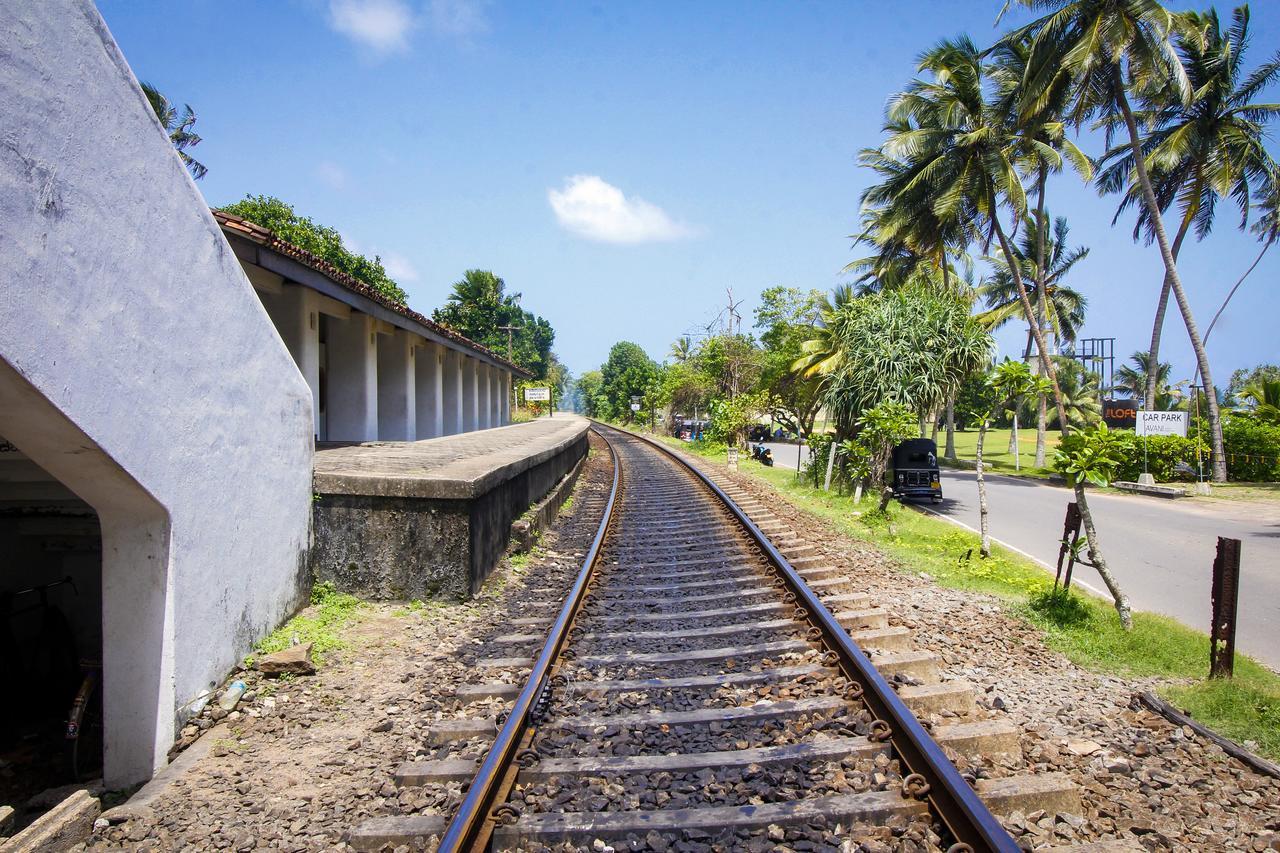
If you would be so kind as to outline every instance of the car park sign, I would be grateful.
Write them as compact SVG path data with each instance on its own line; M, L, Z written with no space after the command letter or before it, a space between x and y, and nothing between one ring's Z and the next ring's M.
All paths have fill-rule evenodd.
M1137 436L1164 435L1174 435L1186 437L1188 430L1189 416L1187 412L1175 411L1138 411L1135 426Z

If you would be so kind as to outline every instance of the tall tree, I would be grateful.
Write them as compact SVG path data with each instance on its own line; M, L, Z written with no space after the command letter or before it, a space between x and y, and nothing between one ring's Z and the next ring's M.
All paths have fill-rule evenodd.
M615 344L611 349L608 358L600 371L601 378L598 396L597 416L630 422L634 420L635 414L630 407L632 397L642 397L656 390L660 377L658 366L638 344L624 341Z
M1020 110L1020 90L1031 46L1029 38L1000 40L989 53L993 60L989 73L996 86L995 110L1005 124L1020 171L1034 181L1035 209L1028 230L1031 240L1023 256L1033 262L1022 276L1032 282L1036 308L1036 322L1044 335L1048 333L1051 314L1047 280L1050 270L1047 257L1050 237L1050 218L1046 209L1047 182L1050 174L1061 172L1068 163L1086 183L1092 178L1093 163L1067 136L1062 114L1069 95L1069 81L1060 81L1048 92L1036 110ZM1045 459L1047 413L1046 396L1037 394L1037 427L1036 466L1044 467ZM1029 334L1024 361L1029 361L1032 339ZM1047 359L1036 361L1036 373L1041 373Z
M1172 365L1161 361L1153 371L1153 360L1148 352L1137 351L1130 356L1130 363L1123 365L1115 371L1116 388L1125 392L1138 401L1141 407L1158 410L1168 408L1174 400L1168 383ZM1155 397L1148 397L1152 392L1153 387Z
M207 173L207 168L186 152L197 145L203 140L193 129L197 121L196 115L190 104L184 104L181 111L151 84L142 81L141 87L153 111L169 138L179 158L195 180L203 178Z
M1049 10L1048 14L1013 33L1010 38L1031 38L1031 46L1020 98L1022 113L1037 113L1063 80L1070 80L1073 95L1065 117L1078 126L1101 114L1110 146L1115 129L1122 126L1127 133L1135 178L1170 287L1181 312L1206 387L1213 387L1209 360L1178 271L1143 147L1138 118L1129 96L1133 91L1143 103L1160 101L1190 107L1196 94L1172 40L1176 30L1189 42L1203 37L1188 18L1171 13L1154 0L1016 0L1023 6ZM1214 457L1213 480L1221 482L1227 479L1220 413L1215 394L1206 394Z
M1008 206L1018 223L1027 210L1027 199L1017 168L1018 149L999 111L985 100L990 87L981 53L966 35L941 42L921 57L918 70L930 73L929 79L917 79L890 101L886 126L890 138L879 148L884 156L897 160L903 167L885 184L883 196L908 211L929 204L940 220L978 223L988 242L994 236L1007 262L1023 309L1037 345L1042 373L1051 380L1056 405L1059 396L1048 349L1001 218L1002 207Z
M1277 165L1264 146L1264 124L1280 111L1280 104L1258 103L1254 99L1280 75L1280 53L1244 77L1244 59L1250 37L1250 15L1247 5L1235 9L1230 27L1223 31L1216 11L1184 13L1182 34L1175 33L1176 47L1193 95L1188 101L1168 97L1168 87L1159 85L1138 94L1140 108L1133 111L1139 126L1151 128L1141 144L1155 199L1163 213L1176 203L1180 220L1169 251L1175 262L1191 226L1200 240L1212 231L1219 199L1230 199L1240 211L1242 228L1246 226L1253 196L1275 192ZM1142 187L1135 179L1134 146L1122 145L1105 152L1099 186L1101 191L1124 194L1115 218L1132 206L1139 210L1134 238L1144 231L1149 242L1156 237L1150 211L1142 206ZM1166 274L1158 300L1149 352L1158 360L1164 318L1173 281ZM1124 117L1113 115L1103 119L1107 124L1118 124ZM1143 396L1154 400L1155 390L1149 387Z
M1051 354L1057 354L1061 342L1072 343L1083 321L1087 300L1077 291L1063 284L1063 280L1074 265L1088 255L1088 248L1067 249L1068 227L1064 217L1053 219L1053 237L1046 237L1041 226L1050 221L1041 209L1044 219L1025 217L1023 235L1013 252L1022 269L1022 280L1032 282L1030 292L1035 312L1035 322L1044 334L1052 337ZM994 268L993 277L980 291L989 308L979 318L993 329L1022 314L1022 307L1012 274L1003 258L990 258ZM1044 394L1037 394L1037 432L1035 460L1036 467L1044 467L1046 460L1047 401ZM1022 361L1032 362L1034 335L1029 323Z
M803 356L804 342L812 338L820 321L824 297L821 291L778 286L766 289L761 295L761 303L755 312L755 328L760 330L763 359L760 387L767 393L772 417L787 429L806 439L810 435L821 404L821 383L819 377L803 375L792 370L793 364Z
M463 278L453 284L451 292L445 304L433 312L433 319L450 327L501 355L506 356L510 342L512 360L541 380L556 378L549 374L555 364L551 350L556 334L548 321L520 307L521 294L507 292L505 281L490 271L472 269L465 271Z

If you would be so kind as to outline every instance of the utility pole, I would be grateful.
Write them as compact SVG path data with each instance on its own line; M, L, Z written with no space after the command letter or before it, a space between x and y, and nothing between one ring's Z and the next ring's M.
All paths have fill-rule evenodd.
M508 325L497 326L497 330L506 331L508 339L507 346L507 361L513 361L513 335L514 331L524 328L520 325Z

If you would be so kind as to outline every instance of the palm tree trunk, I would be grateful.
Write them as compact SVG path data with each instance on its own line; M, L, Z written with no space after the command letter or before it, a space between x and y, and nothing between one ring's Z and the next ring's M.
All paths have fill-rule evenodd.
M946 408L946 437L945 458L955 461L957 457L955 443L955 401L956 393L952 392L947 401Z
M1164 321L1171 289L1170 279L1166 271L1155 316L1150 347L1148 351L1152 365L1159 365L1158 356ZM1176 263L1181 246L1193 218L1196 205L1192 205L1180 225L1170 252ZM1150 409L1154 407L1158 389L1158 372L1148 371L1146 392L1143 398L1144 408Z
M989 418L983 417L980 423L976 446L976 478L978 489L980 517L980 553L983 558L990 557L990 543L988 513L988 505L984 474L983 453L985 439Z
M1125 119L1134 156L1135 167L1174 297L1177 302L1193 347L1206 393L1211 432L1211 447L1213 455L1213 482L1226 482L1226 462L1224 453L1221 417L1206 351L1184 290L1168 240L1142 152L1137 124L1125 93L1118 65L1113 71L1118 101Z
M1205 334L1204 340L1206 344L1217 321L1240 286L1260 262L1267 251L1275 241L1276 237L1272 236L1266 242L1258 256L1250 266L1238 280L1229 292L1223 303L1213 317Z
M1045 194L1048 170L1046 163L1041 158L1038 175L1036 220L1037 224L1036 247L1036 285L1039 314L1037 318L1042 334L1048 317L1047 296L1045 236L1047 224L1045 220ZM1038 410L1035 466L1044 468L1047 412L1046 396L1041 393L1038 397Z
M927 437L928 433L928 414L926 410L922 409L918 412L918 417L919 437L923 439Z
M1127 596L1120 587L1102 555L1098 541L1096 529L1087 500L1083 483L1077 481L1074 487L1077 504L1086 536L1089 561L1098 572L1113 597L1114 604L1124 630L1132 630L1132 621L1130 604Z
M1018 415L1017 408L1015 408L1013 417L1011 437L1012 441L1015 463L1015 471L1020 471L1020 449L1018 441Z
M1039 394L1038 401L1037 434L1035 460L1036 467L1041 468L1045 467L1046 445L1047 401L1047 395Z
M1042 331L1035 321L1035 314L1028 295L1019 269L1005 233L997 215L993 211L991 215L992 225L1012 275L1026 319L1031 326L1039 352L1040 361L1044 374L1050 379L1053 390L1055 405L1058 412L1063 436L1067 434L1068 429L1066 415L1061 392L1055 370L1049 358Z

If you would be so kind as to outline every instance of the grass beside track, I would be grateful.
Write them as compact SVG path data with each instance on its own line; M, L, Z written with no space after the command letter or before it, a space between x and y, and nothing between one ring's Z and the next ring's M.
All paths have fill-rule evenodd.
M1135 612L1133 631L1123 632L1111 603L1091 595L1052 595L1052 580L1039 564L996 545L991 559L979 560L977 535L935 517L892 503L888 519L859 517L876 506L870 497L856 508L851 497L819 491L796 479L794 471L761 466L743 455L739 471L769 483L798 507L830 522L849 536L871 543L907 571L927 574L942 585L993 594L1002 600L1010 612L1041 629L1047 644L1084 668L1113 675L1156 679L1158 693L1214 730L1270 758L1280 760L1280 676L1247 657L1237 654L1234 681L1207 680L1209 637L1162 615ZM724 462L724 447L665 438L666 443L715 461Z

